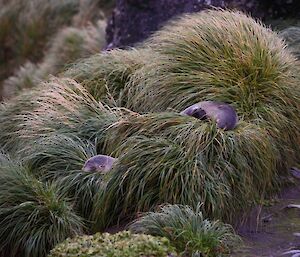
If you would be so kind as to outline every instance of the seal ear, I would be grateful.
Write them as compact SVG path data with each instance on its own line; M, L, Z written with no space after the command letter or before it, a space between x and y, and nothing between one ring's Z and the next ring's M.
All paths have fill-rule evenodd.
M202 108L198 107L194 109L193 109L191 113L190 112L190 116L197 118L201 120L206 120L207 118L206 112L202 109Z

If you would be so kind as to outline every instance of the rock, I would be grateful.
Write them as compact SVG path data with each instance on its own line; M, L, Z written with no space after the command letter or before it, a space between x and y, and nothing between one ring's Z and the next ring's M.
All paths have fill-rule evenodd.
M255 17L260 18L298 17L300 13L300 0L267 0L263 1L257 0L117 0L115 8L109 21L106 32L107 33L106 37L108 45L107 48L110 49L118 47L123 48L135 45L135 44L144 40L152 33L156 31L172 18L184 13L188 13L197 12L211 7L232 8L245 11Z
M106 31L107 35L106 37L108 44L107 48L109 49L118 47L122 48L135 45L135 44L144 40L152 33L156 31L171 18L179 15L183 13L188 13L197 12L212 6L224 8L228 6L246 10L244 11L257 10L258 5L256 0L245 0L241 1L235 0L117 0L116 6L110 19Z
M298 0L264 0L266 1L261 1L261 8L264 9L265 14L270 18L300 18L300 1Z

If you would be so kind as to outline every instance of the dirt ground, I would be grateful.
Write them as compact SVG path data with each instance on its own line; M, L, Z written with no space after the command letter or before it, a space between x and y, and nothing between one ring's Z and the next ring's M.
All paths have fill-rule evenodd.
M245 247L236 252L233 256L238 257L281 257L279 256L288 257L298 257L300 256L300 179L295 186L292 186L283 190L276 200L275 203L270 206L258 207L251 213L247 222L240 227L238 231L245 243ZM297 250L299 250L299 255L297 254ZM299 205L299 206L292 206L294 205Z

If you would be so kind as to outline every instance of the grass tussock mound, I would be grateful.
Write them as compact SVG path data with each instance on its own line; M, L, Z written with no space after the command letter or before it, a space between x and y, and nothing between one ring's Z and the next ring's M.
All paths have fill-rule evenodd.
M84 217L87 223L91 220L91 215L96 194L100 192L104 187L105 181L109 178L110 174L103 174L97 171L91 172L87 172L82 170L85 162L91 157L97 155L96 145L91 142L86 140L82 140L76 137L72 137L61 134L52 134L54 135L47 136L38 140L27 148L25 148L20 152L26 156L24 160L31 168L34 172L35 175L44 181L54 181L60 187L62 192L73 200L77 213Z
M54 78L47 82L43 83L40 87L31 91L23 93L12 101L3 105L0 117L1 122L0 126L2 130L1 137L1 146L8 151L15 151L27 147L39 138L58 132L62 134L77 135L81 138L90 139L94 141L96 134L99 142L104 130L115 121L115 115L109 113L107 109L100 103L95 100L84 88L73 80L67 79L58 79Z
M56 75L64 69L66 65L71 63L80 58L87 57L100 52L105 45L105 21L98 21L95 25L89 24L85 27L81 28L72 27L68 27L60 31L51 41L49 49L46 53L44 58L41 63L35 64L28 62L18 70L15 74L4 81L3 88L3 98L9 98L18 94L22 90L30 88L38 85L40 81L44 79L51 74Z
M232 227L219 221L211 221L204 218L201 210L201 205L198 205L194 211L190 206L172 205L165 205L156 212L149 212L144 214L130 225L130 230L136 233L141 233L164 237L168 238L170 241L183 256L205 256L209 257L218 256L228 256L232 249L240 246L241 240L235 233Z
M284 49L284 42L273 32L251 18L239 12L221 11L206 11L199 14L188 15L171 23L155 34L146 44L163 55L157 61L162 63L150 63L141 72L149 73L155 68L157 76L140 76L144 86L140 96L144 101L143 93L151 92L150 96L157 101L149 101L147 108L164 110L169 107L181 109L186 107L192 103L200 101L204 99L225 101L235 105L242 114L252 116L259 105L271 104L271 99L267 98L268 94L273 95L275 100L279 101L286 91L293 89L293 74L295 61L292 55ZM274 93L272 89L277 89Z
M75 210L88 222L89 232L103 229L122 221L132 220L139 211L148 211L164 203L188 205L195 209L200 202L205 217L235 222L236 217L280 187L282 181L279 170L283 173L296 162L300 146L299 120L300 94L296 62L278 35L247 16L238 12L222 11L209 11L186 16L169 24L138 49L115 50L95 55L76 63L61 75L69 78L53 78L30 91L22 94L10 102L0 106L0 146L7 151L24 159L34 175L33 181L41 181L47 185L55 184L60 188L56 193L72 198ZM234 106L239 114L240 122L234 130L226 131L218 129L214 121L203 121L176 113L188 106L202 100L216 100L226 102ZM86 159L97 154L110 155L118 159L113 169L105 175L97 172L83 172L82 167ZM172 216L166 208L161 211L173 217L184 217L187 224L196 216L197 222L206 223L201 215L193 213L189 209L179 210L174 207ZM221 234L217 234L219 226L214 223L207 223L219 243L225 230L220 229ZM185 236L185 229L174 237ZM204 247L200 249L207 255L210 251ZM20 246L23 238L15 240ZM33 248L42 249L42 243ZM7 229L8 233L14 233L14 229ZM0 185L0 192L7 193ZM195 231L191 228L193 241ZM192 242L201 244L197 238ZM19 222L12 217L12 222ZM49 219L45 218L46 225Z
M82 60L66 71L62 76L74 79L85 87L93 96L97 100L104 101L113 106L126 106L128 101L128 92L130 89L123 90L131 78L133 73L141 67L142 67L145 61L154 57L155 53L149 49L132 49L130 50L113 50L92 56L84 60Z
M106 227L121 218L132 217L137 211L146 211L164 202L193 205L203 201L206 212L211 216L231 220L232 216L232 208L242 211L263 197L269 192L277 188L277 178L274 165L277 156L276 148L272 146L272 139L264 128L243 122L233 131L218 130L214 123L203 122L193 118L174 113L151 113L142 115L120 108L111 109L98 102L80 85L69 79L56 79L43 85L45 90L39 90L31 99L35 105L20 98L20 102L7 107L9 118L15 117L3 125L3 143L6 133L9 147L16 144L20 155L26 157L37 172L48 178L66 182L66 189L70 188L70 195L74 197L74 188L87 194L78 198L91 207L94 201L94 196L91 181L95 181L95 191L103 188L102 175L82 173L81 169L86 159L95 154L107 154L119 158L118 164L107 181L105 192L94 207L82 208L84 214L92 209L99 228ZM12 140L9 135L13 129L18 137ZM17 107L20 103L26 112L20 114Z
M146 44L160 54L154 61L151 60L136 72L129 87L134 88L128 102L128 107L138 112L163 111L172 108L178 110L182 110L188 106L203 100L213 100L222 101L233 105L241 118L248 122L254 123L267 128L273 137L281 155L280 164L286 163L285 169L295 161L299 146L296 142L300 141L299 127L300 123L300 90L297 63L294 56L286 48L283 40L274 32L247 16L238 12L210 10L196 14L188 15L172 22L154 35Z
M0 54L0 65L1 69L0 80L2 80L10 74L12 70L23 63L28 59L32 61L37 61L43 54L44 47L45 47L49 38L62 26L66 24L70 24L73 16L78 12L79 6L79 1L70 0L62 1L52 0L48 1L38 0L27 1L17 0L13 0L6 3L1 2L0 15L0 43L2 47Z
M128 218L140 211L146 211L160 204L167 203L177 203L194 206L201 201L208 217L220 218L230 222L234 216L231 209L235 209L235 214L244 211L274 190L278 189L278 178L275 172L276 149L272 146L272 141L266 131L254 125L244 123L235 131L230 133L218 130L214 124L204 123L192 118L169 113L156 114L141 116L139 123L129 122L123 119L119 128L115 129L116 141L111 133L106 134L113 140L108 144L116 147L114 155L118 157L118 164L110 179L104 192L96 203L94 216L100 229L117 221ZM134 128L138 123L139 129Z
M1 229L0 236L0 250L3 256L25 256L36 257L45 256L56 244L61 242L68 237L77 235L83 233L83 219L76 215L70 202L66 201L64 196L55 184L47 183L43 183L35 178L31 173L29 169L16 161L1 155L0 164L0 188L1 194L6 195L0 199L0 215L1 219L0 224Z

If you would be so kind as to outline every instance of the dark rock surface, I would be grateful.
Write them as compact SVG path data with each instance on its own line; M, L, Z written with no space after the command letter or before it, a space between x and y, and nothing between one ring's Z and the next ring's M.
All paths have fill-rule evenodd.
M266 18L276 18L274 19L281 18L294 18L299 19L300 17L300 1L298 0L263 0L265 1L261 1L261 9L263 9L265 14Z
M109 21L107 29L107 36L108 48L132 46L136 43L144 40L152 33L159 29L167 21L171 18L179 15L183 13L190 13L199 11L213 6L216 7L230 7L242 9L248 11L257 10L256 0L241 0L243 1L233 0L228 1L220 0L116 0L116 6Z
M189 13L196 12L213 7L232 8L242 10L252 14L254 17L263 18L267 17L276 18L289 15L294 17L300 13L300 0L235 0L116 0L116 6L108 23L107 34L108 49L119 47L122 48L135 45L137 43L142 41L165 24L170 18L175 17L183 13Z

